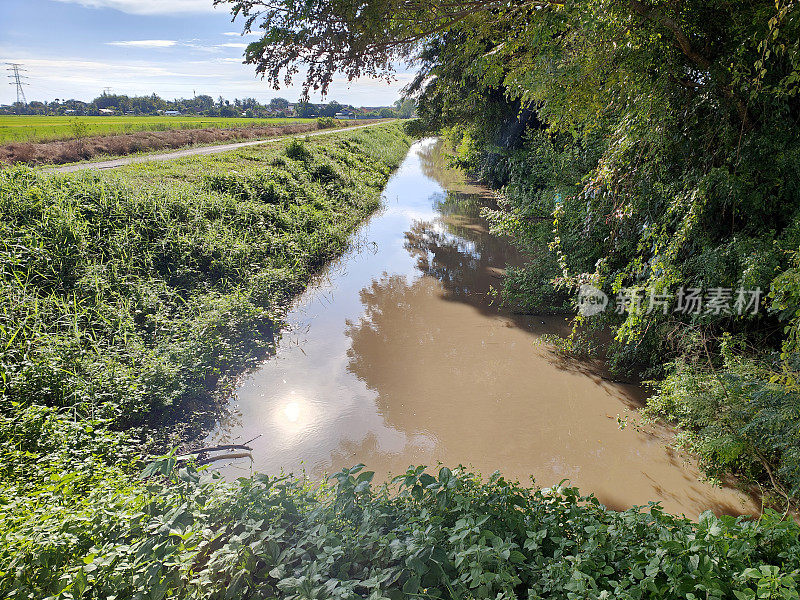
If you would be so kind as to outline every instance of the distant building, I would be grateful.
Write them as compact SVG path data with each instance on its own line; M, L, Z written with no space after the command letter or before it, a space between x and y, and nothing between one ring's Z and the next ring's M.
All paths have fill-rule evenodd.
M338 119L353 119L355 118L355 114L350 111L341 111L343 112L338 112L335 114L335 118Z
M165 112L164 110L164 115L169 116L178 116L181 114L180 111L174 110L166 110Z
M104 115L111 115L115 114L116 111L112 110L114 109L103 108L98 110L100 111L99 112Z

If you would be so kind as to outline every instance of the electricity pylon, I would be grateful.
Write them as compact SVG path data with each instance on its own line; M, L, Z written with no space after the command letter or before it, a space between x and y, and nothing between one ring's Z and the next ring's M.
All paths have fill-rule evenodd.
M27 84L22 80L27 79L27 76L20 74L26 70L18 63L7 63L8 67L7 70L13 73L7 77L12 80L9 85L16 85L16 91L17 103L27 104L23 86Z

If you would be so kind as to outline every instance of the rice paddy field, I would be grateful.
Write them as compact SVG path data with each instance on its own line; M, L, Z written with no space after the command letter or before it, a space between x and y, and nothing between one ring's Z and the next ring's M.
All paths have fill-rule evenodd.
M314 119L284 118L267 118L263 119L212 117L173 116L0 116L0 145L15 142L35 142L61 140L90 136L132 133L142 131L164 131L176 129L219 128L230 128L260 126L270 126L310 122Z

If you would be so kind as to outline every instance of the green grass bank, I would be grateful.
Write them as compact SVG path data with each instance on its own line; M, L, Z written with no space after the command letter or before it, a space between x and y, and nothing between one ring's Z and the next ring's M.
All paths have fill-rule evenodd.
M56 437L42 433L48 420L103 420L121 429L153 424L161 429L177 420L186 425L202 425L214 408L214 399L236 376L271 350L284 308L323 264L346 248L351 230L379 205L381 189L406 152L410 142L399 126L391 125L254 148L212 156L151 163L106 172L64 176L47 175L22 167L0 170L0 337L0 353L5 447L39 456L49 454ZM8 472L15 460L3 461Z

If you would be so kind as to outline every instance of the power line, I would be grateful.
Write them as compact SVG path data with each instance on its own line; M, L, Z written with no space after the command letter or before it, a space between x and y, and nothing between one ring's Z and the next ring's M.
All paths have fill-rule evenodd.
M26 71L20 63L6 63L8 66L7 70L13 73L7 77L13 80L10 85L16 85L16 91L17 103L20 103L20 98L23 104L27 104L27 101L25 97L23 86L28 84L23 81L29 77L20 74Z

